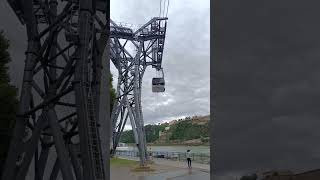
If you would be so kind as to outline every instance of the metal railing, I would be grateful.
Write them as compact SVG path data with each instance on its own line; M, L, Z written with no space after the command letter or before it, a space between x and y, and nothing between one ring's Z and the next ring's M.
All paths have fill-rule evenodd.
M176 161L186 161L186 153L182 152L173 152L155 151L148 151L149 156L151 156L154 158L160 159L164 159ZM201 163L202 164L209 164L210 162L210 155L202 153L191 153L191 158L193 162ZM139 157L139 155L138 151L132 150L116 150L116 155L122 156L135 157Z

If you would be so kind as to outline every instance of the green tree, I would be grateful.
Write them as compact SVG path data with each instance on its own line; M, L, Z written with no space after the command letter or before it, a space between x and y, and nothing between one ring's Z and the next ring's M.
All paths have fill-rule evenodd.
M146 139L147 143L151 143L159 139L159 131L164 131L164 130L167 125L165 124L162 124L158 125L146 125L145 127ZM129 143L135 143L134 139L133 132L132 130L126 130L128 131L123 131L120 138L120 142Z
M120 142L127 143L133 143L135 142L133 132L132 130L126 130L128 131L123 131L120 138Z
M3 31L0 31L0 108L0 134L1 138L0 145L0 160L1 168L2 170L2 165L6 157L11 137L12 129L13 129L16 115L18 101L16 95L16 88L10 85L10 79L8 73L8 64L11 60L10 55L8 51L9 45L9 40L5 38Z
M116 98L116 91L113 86L112 81L113 83L113 76L110 72L110 81L109 79L110 85L109 83L110 90L109 88L110 94L110 116L111 116L113 105Z
M163 131L165 127L166 126L150 125L146 125L145 127L146 139L147 143L150 143L156 141L159 137L159 131Z

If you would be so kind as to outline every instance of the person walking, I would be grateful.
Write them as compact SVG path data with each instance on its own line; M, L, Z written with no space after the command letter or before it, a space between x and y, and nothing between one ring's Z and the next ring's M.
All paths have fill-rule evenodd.
M191 168L191 151L189 150L187 150L186 156L187 158L188 168Z
M153 158L152 154L153 154L150 146L149 151L149 159L152 160L153 160Z

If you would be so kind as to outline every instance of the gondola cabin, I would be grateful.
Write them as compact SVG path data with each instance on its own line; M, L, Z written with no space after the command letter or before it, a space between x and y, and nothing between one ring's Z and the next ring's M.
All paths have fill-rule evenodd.
M153 78L152 81L152 92L157 92L155 93L160 92L164 92L165 90L165 82L164 78Z

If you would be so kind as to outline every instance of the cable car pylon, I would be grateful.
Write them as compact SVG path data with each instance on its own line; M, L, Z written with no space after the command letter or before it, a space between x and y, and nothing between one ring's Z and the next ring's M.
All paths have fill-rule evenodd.
M135 141L139 152L140 162L140 166L145 166L148 159L147 149L141 101L141 97L142 79L145 71L148 66L162 72L162 77L158 78L153 78L152 83L152 92L164 92L164 76L162 66L162 62L168 17L153 17L150 21L143 25L135 31L132 29L118 25L111 20L110 29L110 56L112 62L118 71L117 96L113 106L111 117L112 125L112 140L111 155L114 155L125 125L129 117L132 128ZM130 45L135 48L135 51L130 52Z

